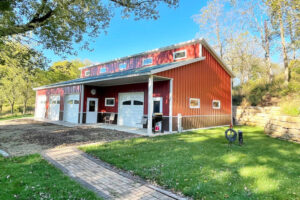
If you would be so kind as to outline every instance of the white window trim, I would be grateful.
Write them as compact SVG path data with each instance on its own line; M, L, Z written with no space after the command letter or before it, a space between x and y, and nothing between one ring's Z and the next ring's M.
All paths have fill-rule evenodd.
M173 60L179 60L187 58L187 50L185 49L183 50L181 50L173 52ZM180 52L185 52L185 56L180 58L175 58L175 54L178 53L182 53Z
M190 98L189 101L189 107L192 108L200 108L200 99L198 98ZM191 106L191 101L194 100L198 101L198 106Z
M90 76L91 72L90 69L85 71L85 76ZM87 75L87 73L88 73L88 74Z
M106 73L107 70L106 67L104 67L100 68L100 74L101 73ZM105 72L102 72L101 70L104 69L105 69Z
M153 102L156 101L160 101L160 109L159 113L163 113L163 97L153 97Z
M153 63L153 58L151 57L147 57L149 58L144 58L142 62L142 66L152 65ZM146 61L147 59L151 59L151 63L147 64L144 63L145 59Z
M119 70L121 71L126 70L127 66L127 63L120 63L119 66ZM120 68L121 65L125 65L125 68L123 69Z
M212 104L213 109L220 109L221 107L221 101L219 100L214 100L213 99ZM219 106L218 107L214 107L214 102L219 102Z
M114 107L115 105L115 98L105 98L105 106L108 107ZM107 100L113 100L114 102L114 104L112 105L107 105Z

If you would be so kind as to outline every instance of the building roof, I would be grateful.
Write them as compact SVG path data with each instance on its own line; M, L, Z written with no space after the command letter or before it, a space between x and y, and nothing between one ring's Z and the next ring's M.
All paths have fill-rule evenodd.
M151 66L144 67L131 69L113 73L108 73L97 76L93 76L84 78L80 78L62 82L52 84L35 88L34 89L34 90L38 90L42 89L60 87L65 86L69 86L88 83L95 82L105 81L109 80L134 77L155 74L164 71L189 64L199 61L203 60L206 58L202 57L201 58L191 59L183 61L177 62L168 63L159 65Z

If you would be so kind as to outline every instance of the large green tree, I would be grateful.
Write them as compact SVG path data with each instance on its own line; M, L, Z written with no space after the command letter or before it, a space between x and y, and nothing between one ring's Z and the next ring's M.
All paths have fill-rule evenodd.
M14 105L17 103L23 103L23 113L25 113L27 108L28 101L34 97L34 93L32 89L35 83L35 77L37 70L44 67L44 60L42 55L26 46L22 44L15 41L5 41L4 45L0 52L0 58L1 62L0 65L0 80L1 92L5 100L10 104L11 108L11 113L15 112L14 111Z
M110 21L118 7L122 11L123 16L134 15L136 19L155 19L159 17L157 8L160 3L164 3L171 7L177 5L179 0L108 0L104 1L98 0L26 0L2 0L0 3L0 38L7 36L22 35L22 42L26 37L44 46L44 48L51 49L57 53L61 52L66 53L73 53L72 44L81 42L86 48L89 40L87 36L94 37L98 36L100 32L104 32L109 25Z
M35 81L37 85L45 85L73 79L79 78L80 74L80 72L79 68L85 66L89 65L92 63L90 61L86 61L74 60L70 61L65 60L63 61L59 61L55 62L52 66L47 69L39 69L37 74L36 75L36 81Z

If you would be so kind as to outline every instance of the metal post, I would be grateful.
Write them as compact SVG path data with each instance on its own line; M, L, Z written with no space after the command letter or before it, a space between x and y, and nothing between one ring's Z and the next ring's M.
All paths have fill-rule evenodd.
M147 131L148 135L151 135L152 133L152 123L153 107L153 77L154 76L150 75L148 81L148 122Z
M170 79L169 98L169 132L171 133L173 130L172 126L173 118L173 113L172 115L173 111L172 113L173 109L173 79Z
M178 120L177 118L178 122L178 124L177 122L178 126L178 132L182 132L182 116L179 112L178 116Z
M80 101L81 99L80 104L80 124L84 123L83 122L83 113L84 99L84 85L81 85L81 92Z

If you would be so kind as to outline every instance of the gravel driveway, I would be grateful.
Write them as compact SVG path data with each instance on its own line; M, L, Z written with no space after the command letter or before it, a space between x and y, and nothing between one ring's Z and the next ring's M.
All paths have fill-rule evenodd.
M129 133L99 128L81 127L73 127L71 128L53 124L42 122L35 121L32 119L28 119L21 119L2 121L0 123L0 148L8 153L13 156L25 155L35 153L39 153L43 150L55 147L76 145L99 142L105 142L117 140L127 139L140 136Z

